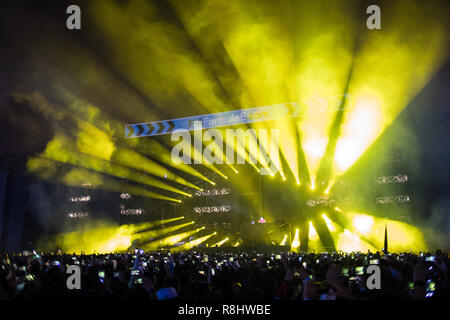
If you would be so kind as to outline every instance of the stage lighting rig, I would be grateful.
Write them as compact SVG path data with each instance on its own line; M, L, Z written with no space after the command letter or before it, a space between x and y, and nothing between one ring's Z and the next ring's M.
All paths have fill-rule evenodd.
M80 218L87 217L89 215L88 212L72 212L67 214L68 218Z
M410 202L410 197L407 195L401 195L397 196L391 196L377 197L376 199L376 203L379 204L383 205L387 204L406 203Z
M380 176L375 179L376 183L380 184L397 183L404 183L408 181L408 175L404 174L397 174L399 175L389 176Z

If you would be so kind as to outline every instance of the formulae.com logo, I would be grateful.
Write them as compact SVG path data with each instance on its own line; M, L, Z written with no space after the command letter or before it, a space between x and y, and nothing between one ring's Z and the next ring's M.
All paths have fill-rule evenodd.
M192 136L189 130L181 129L175 130L171 135L171 141L175 141L179 142L173 148L171 154L171 159L176 165L183 164L245 164L243 163L255 164L259 163L263 165L260 173L263 175L273 175L278 172L279 162L279 129L260 129L256 130L252 129L226 129L225 138L220 130L214 129L209 129L202 132L202 125L201 121L195 121Z

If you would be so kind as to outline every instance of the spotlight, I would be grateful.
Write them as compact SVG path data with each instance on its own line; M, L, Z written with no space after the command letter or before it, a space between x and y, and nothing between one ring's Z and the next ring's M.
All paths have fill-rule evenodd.
M309 230L308 239L312 241L318 240L318 235L311 221L309 221Z
M293 247L294 249L299 247L300 246L299 235L299 231L298 227L295 231L295 234L294 239L291 245L292 249Z
M329 231L334 232L335 230L335 228L333 224L329 218L324 214L322 214L323 219L324 219L329 230Z
M281 243L279 244L282 246L283 246L287 243L286 242L288 235L286 234L283 239Z
M365 234L369 233L371 231L373 224L374 226L374 221L373 217L365 215L359 215L354 218L353 223L354 226L360 233Z
M230 239L228 237L212 245L212 247L219 247L224 243Z

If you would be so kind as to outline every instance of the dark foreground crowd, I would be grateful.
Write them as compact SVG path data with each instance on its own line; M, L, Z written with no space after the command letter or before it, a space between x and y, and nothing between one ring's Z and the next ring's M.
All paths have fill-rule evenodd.
M172 253L168 251L158 252L144 252L137 250L131 253L89 255L47 254L33 252L1 256L0 285L0 299L28 300L35 299L90 299L199 300L206 301L239 300L367 300L380 299L424 300L449 299L450 295L449 288L448 255L440 252L414 254L410 253L391 254L369 253L286 253L260 254L256 252L196 252ZM376 268L370 265L379 266L380 278L376 276ZM78 266L80 277L76 278Z

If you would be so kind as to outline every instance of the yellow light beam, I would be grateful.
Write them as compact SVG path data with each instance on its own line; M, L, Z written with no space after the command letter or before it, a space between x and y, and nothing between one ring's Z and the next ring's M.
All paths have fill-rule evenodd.
M294 239L291 245L291 248L295 249L299 247L300 245L299 235L299 231L298 227L295 231Z
M171 157L171 152L157 141L153 139L147 140L139 139L139 146L145 154L149 153L153 157L160 160L161 162L169 164L175 168L205 181L210 181L205 176L196 170L194 168L192 165L182 163L180 164L174 164ZM127 142L133 139L126 139Z
M332 221L324 214L322 214L322 218L324 219L326 224L329 231L332 232L336 231L336 228L334 226Z
M54 168L60 163L53 160L40 157L32 157L27 162L27 168L28 172L35 174L42 179L50 181L55 180L66 185L79 187L83 185L90 189L99 189L117 192L123 192L124 187L130 193L145 197L171 201L180 203L180 200L162 195L131 184L122 184L109 176L101 174L97 172L88 170L83 168L74 167L62 177L56 175L55 172L48 171L48 165L50 165Z
M187 243L182 246L177 247L176 246L175 251L185 250L188 250L194 247L199 245L207 240L211 237L217 234L216 233L216 232L210 234L194 240Z
M176 175L162 166L135 151L123 148L117 148L112 156L112 160L124 166L148 173L157 176L161 178L167 179L192 188L199 190L200 188L195 185ZM168 162L169 164L173 162Z
M311 221L309 223L309 230L308 239L312 241L316 241L320 238L319 237Z
M197 229L196 229L186 232L176 235L164 238L164 239L154 242L155 243L165 247L168 246L172 246L181 241L198 232L202 230L201 228Z
M448 2L444 7L438 6L428 6L420 4L411 4L407 1L396 1L389 3L388 14L383 18L385 23L393 26L382 35L365 32L363 45L355 59L355 67L349 89L349 94L353 102L346 112L346 120L342 128L342 134L338 142L334 159L334 178L346 172L356 161L397 117L412 98L416 96L448 58L449 32L448 34L449 21L443 12L450 9ZM400 43L398 39L405 39L409 35L415 35L407 41ZM396 54L390 54L394 47ZM421 20L421 24L414 23ZM420 25L427 25L426 29ZM415 68L409 68L412 64Z
M227 238L224 239L212 245L211 247L219 247L229 240L228 236Z
M166 227L162 229L143 231L139 232L139 239L144 240L148 239L162 236L162 235L170 233L183 228L192 224L193 224L193 222L189 222L187 223L181 224L169 227Z
M57 133L53 139L47 145L41 156L58 162L67 163L81 167L121 178L125 177L130 180L173 192L187 196L190 194L168 185L157 179L147 175L109 161L86 154L77 152L72 139L61 133Z

